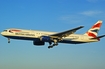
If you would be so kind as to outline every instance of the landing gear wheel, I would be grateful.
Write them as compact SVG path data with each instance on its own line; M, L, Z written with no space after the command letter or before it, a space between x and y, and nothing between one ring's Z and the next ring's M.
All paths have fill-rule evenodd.
M52 46L48 46L49 49L54 47Z
M10 41L7 42L10 43Z

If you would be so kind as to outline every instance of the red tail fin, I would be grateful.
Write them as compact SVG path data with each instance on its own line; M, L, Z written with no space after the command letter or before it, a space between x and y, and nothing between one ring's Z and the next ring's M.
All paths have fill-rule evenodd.
M86 35L91 37L95 37L93 38L97 37L98 33L98 31L99 31L102 24L102 21L97 21L88 31L83 35Z

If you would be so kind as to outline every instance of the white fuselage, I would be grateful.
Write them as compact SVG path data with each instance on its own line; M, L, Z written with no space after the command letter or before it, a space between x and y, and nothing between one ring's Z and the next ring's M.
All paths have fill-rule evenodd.
M0 33L2 34L2 35L8 38L15 39L26 40L30 40L34 41L38 39L42 36L46 36L51 35L56 33L58 32L47 32L43 31L31 30L15 29L8 29ZM95 39L91 39L89 38L93 38L86 35L72 34L67 37L63 37L62 41L59 42L61 43L65 43L76 44L83 43L96 42L99 40ZM11 32L11 30L12 30L12 31ZM20 30L20 31L19 32L19 30Z

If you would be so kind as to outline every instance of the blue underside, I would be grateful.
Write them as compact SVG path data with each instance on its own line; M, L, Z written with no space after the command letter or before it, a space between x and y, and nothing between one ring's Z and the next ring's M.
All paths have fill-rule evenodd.
M27 40L36 41L40 41L40 39L38 38L24 37L14 36L5 36L5 37L13 39L23 40ZM63 40L58 43L65 43L74 44L78 44L85 43L87 42L80 42L67 40Z

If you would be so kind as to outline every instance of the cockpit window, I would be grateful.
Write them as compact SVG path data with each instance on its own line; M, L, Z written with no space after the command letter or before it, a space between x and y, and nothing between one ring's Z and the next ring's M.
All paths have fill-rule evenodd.
M4 32L7 32L7 30L4 30Z

